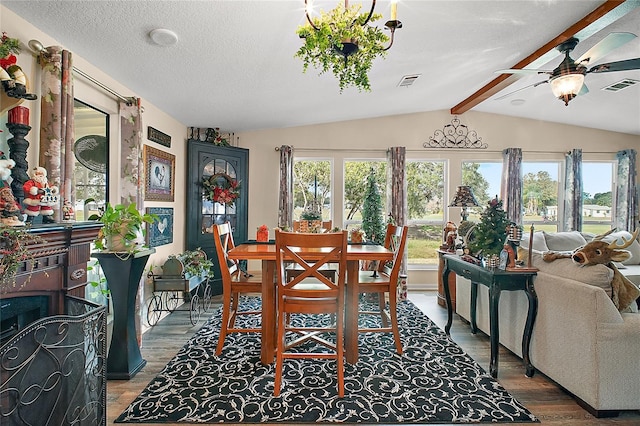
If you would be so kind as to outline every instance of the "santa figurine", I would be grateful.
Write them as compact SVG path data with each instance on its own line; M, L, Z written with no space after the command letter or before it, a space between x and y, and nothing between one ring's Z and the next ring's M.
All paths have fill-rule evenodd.
M58 187L48 185L47 173L46 169L42 167L35 167L31 174L31 179L25 182L23 186L25 197L23 203L25 206L25 212L27 216L27 222L31 222L35 216L42 215L42 223L55 223L53 216L54 213L53 208L58 202Z
M0 151L0 223L10 226L21 226L25 224L20 220L22 215L19 204L15 198L9 184L11 170L15 165L15 160L7 159L4 153Z

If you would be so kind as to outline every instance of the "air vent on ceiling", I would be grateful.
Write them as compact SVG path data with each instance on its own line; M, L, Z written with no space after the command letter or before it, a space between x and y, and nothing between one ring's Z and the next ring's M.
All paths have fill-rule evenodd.
M398 87L407 87L412 85L421 75L422 74L414 74L412 75L407 75L403 76L398 85Z
M603 88L602 89L602 90L614 92L619 91L628 87L636 84L640 81L632 79L631 79L624 79L620 81L607 86Z

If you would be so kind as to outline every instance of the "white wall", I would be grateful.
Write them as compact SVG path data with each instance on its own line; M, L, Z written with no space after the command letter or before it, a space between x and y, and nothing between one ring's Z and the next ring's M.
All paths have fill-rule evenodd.
M422 147L437 130L451 123L452 117L448 111L429 112L308 126L239 133L239 145L250 150L249 232L264 223L271 228L277 226L278 198L278 169L279 153L274 148L284 145L293 145L295 157L311 157L332 158L334 162L333 221L339 227L343 218L338 216L342 210L340 203L343 197L342 186L334 184L342 182L342 164L348 159L385 158L387 148L394 146L406 146L408 158L437 159L448 159L445 199L449 199L452 192L461 182L460 162L467 160L501 160L501 150L510 147L519 147L523 149L524 160L563 160L565 152L574 148L582 148L584 161L613 160L617 150L640 147L640 136L638 136L470 111L459 117L462 123L478 134L489 147L485 150L435 149ZM437 283L436 272L432 271L409 271L409 285L413 287L427 285L431 287ZM460 221L458 208L450 219L456 222Z

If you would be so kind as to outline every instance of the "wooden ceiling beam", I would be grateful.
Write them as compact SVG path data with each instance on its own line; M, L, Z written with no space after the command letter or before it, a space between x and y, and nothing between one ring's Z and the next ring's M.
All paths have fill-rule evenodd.
M531 64L541 57L554 49L560 44L573 36L590 25L595 23L606 15L611 11L625 2L625 0L607 0L597 8L531 54L513 66L512 69L521 69ZM501 74L464 100L449 110L452 115L457 115L462 114L488 99L505 88L517 81L523 75L507 74Z

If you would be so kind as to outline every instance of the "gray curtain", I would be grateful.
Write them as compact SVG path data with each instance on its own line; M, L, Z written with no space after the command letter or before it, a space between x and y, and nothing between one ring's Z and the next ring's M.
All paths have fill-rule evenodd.
M121 138L121 169L120 173L121 191L121 204L128 204L135 203L139 211L143 209L143 182L145 182L143 159L142 150L143 146L142 131L142 114L140 100L134 98L128 103L120 102Z
M292 229L293 223L293 147L288 145L284 145L279 148L280 156L280 176L279 199L278 226Z
M386 192L390 195L390 205L388 210L396 225L403 226L407 224L408 217L406 169L406 147L391 147L388 152L389 172L390 191ZM406 267L408 258L406 248L405 250L399 274L401 277L398 284L398 292L399 300L406 300L407 296L407 290Z
M501 196L503 204L508 220L517 224L522 224L523 209L522 196L523 179L522 170L522 148L508 148L503 151L503 163L501 185Z
M637 184L636 151L632 149L628 149L617 152L616 156L618 164L617 171L616 197L615 204L615 219L614 226L621 230L627 230L632 233L638 226L638 201Z
M563 231L582 231L583 192L582 169L582 149L574 149L567 153L565 160L564 202L563 221Z

